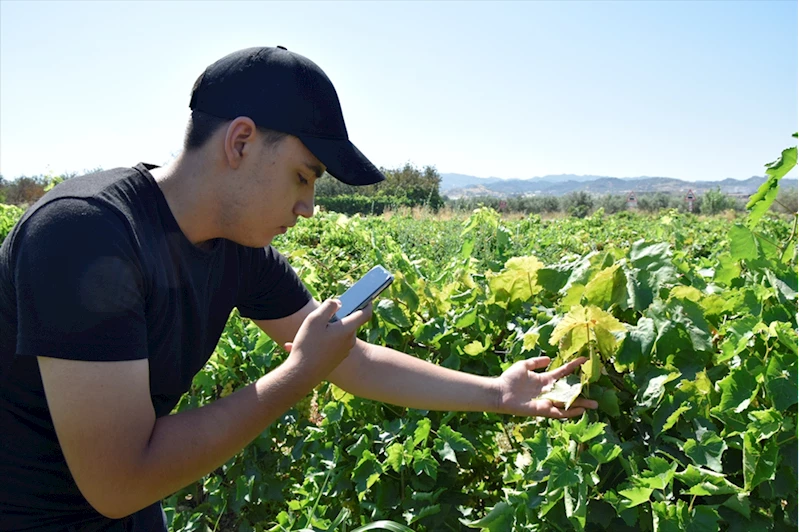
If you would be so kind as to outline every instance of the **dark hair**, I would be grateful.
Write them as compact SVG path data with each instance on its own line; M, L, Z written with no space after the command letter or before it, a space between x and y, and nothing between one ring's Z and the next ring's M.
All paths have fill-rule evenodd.
M217 130L229 123L231 119L220 118L197 110L192 110L190 119L187 125L184 143L184 150L189 151L200 149ZM289 134L260 127L257 127L258 131L263 135L265 144L269 145L276 144L285 138Z

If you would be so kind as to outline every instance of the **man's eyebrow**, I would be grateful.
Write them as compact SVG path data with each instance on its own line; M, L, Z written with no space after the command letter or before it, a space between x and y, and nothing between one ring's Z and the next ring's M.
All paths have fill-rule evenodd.
M315 173L316 178L321 178L324 173L324 170L321 165L310 163L306 161L304 165L313 172Z

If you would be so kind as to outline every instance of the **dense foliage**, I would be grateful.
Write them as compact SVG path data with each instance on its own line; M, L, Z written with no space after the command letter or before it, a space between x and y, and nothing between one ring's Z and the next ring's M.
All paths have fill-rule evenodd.
M166 500L172 530L347 530L380 520L391 520L417 530L795 530L797 526L797 220L769 216L781 176L796 162L795 147L769 168L770 179L748 203L749 215L732 221L665 210L656 216L596 212L588 217L549 221L533 215L511 223L489 208L476 210L466 221L348 216L329 213L304 221L274 243L287 256L318 300L338 294L377 262L391 270L397 279L375 306L374 318L359 332L363 338L447 367L484 375L498 375L517 360L545 353L558 365L583 354L590 359L559 391L566 402L577 393L598 400L600 408L572 422L516 418L491 414L434 412L406 409L359 399L326 382L216 472ZM232 392L278 365L287 356L253 324L233 313L215 352L177 409L195 408Z
M635 203L629 205L627 196L610 194L594 195L584 191L576 191L559 197L546 195L534 196L515 196L507 198L491 197L471 197L446 200L445 205L454 211L470 211L483 206L507 213L541 214L559 212L575 217L585 217L601 208L605 213L610 214L629 210L647 213L656 213L662 210L673 209L683 212L693 212L711 215L729 211L744 211L745 201L725 194L717 188L696 196L690 207L684 196L662 192L637 194ZM796 212L788 207L780 212Z
M460 247L453 252L438 255L436 221L364 219L325 215L304 223L279 243L319 299L338 293L375 263L382 263L398 275L389 295L376 304L374 320L362 329L362 337L443 365L480 374L497 375L513 361L542 353L563 360L588 352L595 363L582 394L598 399L601 408L574 422L516 419L486 414L457 414L409 410L359 399L325 383L220 471L170 500L179 510L174 529L192 529L191 522L225 522L229 528L342 530L382 518L403 522L415 530L460 530L468 525L491 530L600 529L641 530L788 528L796 524L796 258L788 223L764 219L758 236L745 226L672 213L654 219L629 215L546 222L534 218L506 224L492 211L482 209L458 228ZM249 323L233 318L214 358L181 407L194 406L226 394L279 363L284 354ZM417 227L404 246L391 236Z
M374 185L357 187L345 184L327 175L316 184L316 203L326 210L349 214L381 214L386 210L395 210L400 207L426 207L434 211L438 210L444 203L439 193L440 176L435 168L428 166L420 169L407 162L403 167L394 169L380 168L387 180Z

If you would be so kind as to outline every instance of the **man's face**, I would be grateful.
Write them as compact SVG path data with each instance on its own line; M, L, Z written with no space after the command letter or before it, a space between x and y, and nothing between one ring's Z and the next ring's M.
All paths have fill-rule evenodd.
M239 180L239 188L235 191L236 203L235 211L228 214L235 228L235 242L252 247L263 247L269 245L275 236L283 233L295 224L300 216L309 218L313 215L315 181L325 172L325 167L305 146L299 139L289 135L276 144L266 145L259 136L245 159L244 180Z

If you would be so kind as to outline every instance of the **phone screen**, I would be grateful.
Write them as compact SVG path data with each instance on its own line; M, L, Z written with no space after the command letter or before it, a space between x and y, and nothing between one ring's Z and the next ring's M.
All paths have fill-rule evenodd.
M393 275L386 270L381 266L376 266L338 298L342 305L331 320L331 322L335 322L364 307L390 284L393 280Z

